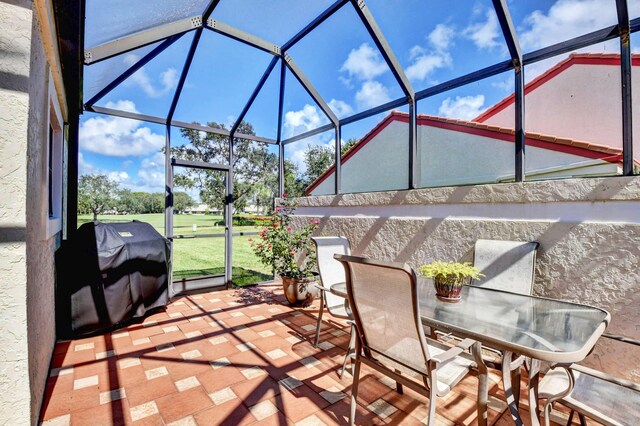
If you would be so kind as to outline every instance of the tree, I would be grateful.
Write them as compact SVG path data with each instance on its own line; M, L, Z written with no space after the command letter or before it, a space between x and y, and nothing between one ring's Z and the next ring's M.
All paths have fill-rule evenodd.
M173 197L174 205L174 211L177 213L182 213L188 208L196 204L190 195L185 192L176 192Z
M344 156L348 150L349 151L359 140L355 138L349 138L346 142L341 145L341 154Z
M304 156L304 162L306 167L305 180L306 185L310 184L314 181L334 163L335 157L334 149L330 146L324 145L309 145L305 151Z
M290 197L296 197L304 195L304 190L306 189L307 185L303 176L300 175L298 168L296 164L289 160L285 160L284 163L285 169L284 173L285 183L285 193ZM277 189L273 192L277 194Z
M116 207L119 213L133 214L142 213L143 207L140 197L135 193L128 189L122 189L118 191Z
M304 177L305 187L312 183L330 167L335 163L335 151L333 147L325 145L309 145L304 154L304 160L307 170ZM355 138L351 138L341 145L341 155L346 155L344 154L359 141Z
M268 152L267 147L263 144L243 139L234 138L233 145L234 209L239 210L242 206L246 206L253 193L256 184L277 175L278 165L277 155ZM180 134L190 142L172 149L172 154L178 158L194 161L200 161L209 163L228 164L228 137L211 133L206 133L191 129L182 129ZM216 209L222 209L224 205L225 184L224 173L208 170L188 169L183 173L175 176L175 185L187 188L199 189L201 201ZM242 122L236 131L240 133L255 135L254 130L250 123ZM220 129L226 129L223 124L212 122L207 126Z
M80 177L78 184L78 202L80 210L88 212L93 214L93 221L97 220L97 216L107 210L116 206L116 196L118 189L118 183L108 178L106 175L93 174L91 175L84 175Z

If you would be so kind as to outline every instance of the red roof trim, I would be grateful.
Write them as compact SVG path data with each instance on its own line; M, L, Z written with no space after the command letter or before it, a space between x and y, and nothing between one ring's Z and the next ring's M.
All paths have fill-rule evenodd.
M593 150L578 146L561 144L532 137L526 137L525 142L526 146L532 146L593 159L599 159L611 162L616 162L621 160L622 153L617 150L612 149L610 153ZM515 143L514 132L510 129L504 129L496 130L465 126L464 124L460 124L442 121L434 117L418 117L418 124L459 132L500 140L506 142Z
M573 65L607 65L609 66L620 65L620 54L586 54L571 54L571 55L525 85L525 95L536 89L566 70ZM485 111L471 121L482 123L514 103L515 95L512 94ZM632 66L640 66L640 55L635 53L632 57Z
M526 145L574 155L616 163L622 161L622 153L620 149L593 144L586 142L531 133L527 133L525 139ZM418 125L424 125L513 143L515 142L515 133L513 129L505 128L472 122L425 115L418 115ZM397 111L393 111L379 123L352 147L342 158L342 166L370 141L394 121L409 123L408 114ZM308 195L330 176L336 170L333 164L305 189L305 195Z

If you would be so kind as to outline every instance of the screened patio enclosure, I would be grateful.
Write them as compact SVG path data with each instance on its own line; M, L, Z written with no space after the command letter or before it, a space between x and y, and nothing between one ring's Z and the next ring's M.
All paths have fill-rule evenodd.
M234 189L234 166L239 144L247 140L278 156L276 197L292 191L287 187L287 168L304 146L331 147L333 157L323 174L305 182L309 194L317 195L534 180L555 178L638 174L638 143L633 144L633 130L640 120L632 120L632 93L639 97L634 81L640 60L636 55L640 25L640 0L602 0L607 15L594 28L584 27L536 42L518 23L525 17L520 4L504 0L482 1L468 6L468 16L480 17L489 27L462 26L463 18L448 11L444 2L392 3L381 0L295 1L165 0L161 1L86 0L84 46L83 104L86 117L110 116L145 122L164 135L164 144L157 152L164 156L163 181L154 183L165 192L165 235L177 244L183 235L175 229L173 218L175 178L184 169L224 174L224 230L206 238L225 238L223 284L232 284L233 236ZM552 138L527 115L528 108L545 109L544 99L525 100L548 69L568 55L586 53L609 54L611 88L600 106L612 116L611 146L570 134L554 133ZM357 155L364 158L366 140L385 134L388 143L365 164L378 164L379 176L390 176L374 187L353 185ZM183 132L193 131L227 140L226 150L216 157L177 154L177 147L188 145ZM511 102L501 125L480 121L490 103L471 112L451 111L463 100L480 100ZM500 141L499 148L487 144L485 157L465 154L471 128L473 135ZM450 40L458 33L474 44L474 49L457 54L455 42L445 54L442 40ZM347 87L361 85L352 102L343 102L344 92L327 83L327 75ZM422 128L457 131L444 151L434 148L445 137ZM451 165L451 175L440 181L429 172L440 164ZM483 28L496 30L485 46L478 41ZM126 103L137 91L148 96L149 102ZM340 70L326 65L338 56L348 58ZM160 90L149 83L149 73L161 75ZM450 71L448 78L433 77L428 68ZM395 9L413 8L410 21ZM558 152L565 163L560 164L548 152ZM397 118L392 126L383 125L386 117ZM409 53L405 47L408 40L415 45ZM496 171L482 173L494 163ZM595 9L583 12L596 15L602 11ZM598 122L596 114L585 121ZM470 96L470 88L481 94Z

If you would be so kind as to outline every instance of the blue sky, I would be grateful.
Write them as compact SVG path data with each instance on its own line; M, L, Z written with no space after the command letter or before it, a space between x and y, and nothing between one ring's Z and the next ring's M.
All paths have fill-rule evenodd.
M508 53L490 0L448 1L400 0L368 0L367 4L416 91L507 59ZM400 97L402 92L351 5L347 5L291 49L289 53L339 117L345 117ZM271 59L270 55L206 30L203 34L174 117L179 121L218 122L230 128ZM132 190L162 191L164 186L163 126L86 113L81 118L80 173L104 173ZM523 1L509 0L509 5L523 51L531 51L616 23L615 0L549 0ZM98 104L162 117L166 116L192 37L191 31L101 100ZM218 20L281 45L332 2L328 1L295 0L222 0L212 17ZM157 22L169 22L172 16L183 18L200 13L205 0L165 0L152 3L160 13L135 14L126 12L127 7L141 8L142 2L87 0L87 46L92 47L113 37L147 28ZM512 92L513 80L510 72L418 102L418 112L470 120ZM283 133L286 138L320 126L329 122L292 75L287 72ZM277 66L246 118L254 127L258 135L276 138L279 66ZM155 46L151 45L85 68L85 100ZM328 132L286 147L285 155L303 168L302 155L308 144L333 144L333 132ZM344 127L343 140L362 137L383 115ZM526 78L530 80L561 60L563 55L526 68ZM586 48L581 51L618 53L618 43L614 41ZM640 17L640 0L630 0L631 18ZM634 34L631 41L634 52L640 52L640 35ZM177 130L172 132L173 144L183 143Z

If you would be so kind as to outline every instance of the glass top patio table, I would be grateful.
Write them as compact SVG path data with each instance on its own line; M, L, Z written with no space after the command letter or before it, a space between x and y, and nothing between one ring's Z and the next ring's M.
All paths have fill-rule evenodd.
M449 331L461 337L474 339L494 348L527 356L543 361L555 363L569 363L578 362L585 358L605 329L611 317L607 311L594 307L562 301L465 285L461 293L462 299L459 303L449 303L438 300L431 280L419 278L418 283L419 306L423 324L441 331ZM346 297L346 283L333 285L331 290Z

